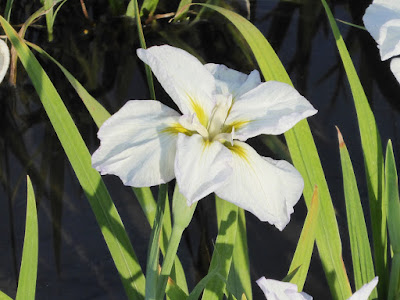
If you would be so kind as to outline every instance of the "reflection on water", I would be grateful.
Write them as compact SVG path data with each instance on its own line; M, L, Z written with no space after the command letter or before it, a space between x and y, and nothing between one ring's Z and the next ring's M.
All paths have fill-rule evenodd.
M37 299L124 299L124 291L93 214L31 84L23 70L19 65L16 88L4 83L0 87L0 180L0 289L14 298L23 242L25 215L25 177L27 173L31 176L37 197L39 218L39 263L37 293ZM335 206L343 243L345 264L351 278L352 272L344 209L344 204L335 125L340 128L350 151L359 182L362 199L367 200L359 135L351 95L322 6L316 1L260 1L251 1L250 18L270 41L289 73L295 86L320 111L310 121ZM26 39L40 45L62 64L111 112L115 112L129 99L148 99L143 65L137 59L135 51L139 46L134 21L116 14L111 14L106 1L86 2L90 19L85 19L79 2L71 1L63 6L56 20L53 43L48 42L43 20L27 32ZM166 43L183 48L206 62L221 63L247 73L257 67L243 40L228 21L209 11L204 11L189 22L171 23L162 18L145 26L144 30L148 46ZM367 32L339 24L374 111L383 141L393 139L395 152L399 142L398 132L400 88L390 71L387 63L381 63L375 43ZM247 215L252 282L262 276L280 279L286 275L305 216L305 204L300 201L290 223L282 234L272 226L259 222L253 215ZM209 257L216 235L215 214L213 200L200 201L193 221L185 235L179 252L191 288L207 272ZM117 177L105 176L105 181L120 213L141 263L144 269L150 228L130 189L122 185ZM98 147L97 129L79 98L59 71L50 61L40 60L70 111L91 152ZM316 298L327 299L328 290L316 251L304 290ZM343 1L334 7L335 16L340 19L359 24L367 4L363 1ZM29 1L14 2L11 24L21 24L37 7ZM278 158L286 156L285 149L270 150L264 144L277 142L268 137L249 141L263 155ZM173 11L178 7L174 1L161 1L160 14ZM156 96L169 106L174 106L160 87L156 84ZM262 297L258 287L254 286L254 299ZM4 3L0 3L0 11L4 11ZM246 16L246 9L240 11Z

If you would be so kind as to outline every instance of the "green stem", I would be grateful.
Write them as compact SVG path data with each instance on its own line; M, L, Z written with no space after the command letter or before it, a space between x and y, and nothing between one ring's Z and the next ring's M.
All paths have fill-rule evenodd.
M154 219L154 223L150 238L147 259L146 275L145 296L145 300L156 300L156 290L158 278L159 253L160 249L160 235L162 227L165 208L165 205L167 201L167 184L161 184L159 190L156 215Z
M173 225L172 231L167 250L161 271L157 286L157 295L156 299L163 299L169 275L170 275L171 271L182 235L185 228Z

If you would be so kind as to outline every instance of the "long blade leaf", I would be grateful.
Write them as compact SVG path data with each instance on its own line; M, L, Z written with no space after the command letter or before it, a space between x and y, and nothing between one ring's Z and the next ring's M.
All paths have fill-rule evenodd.
M319 202L318 189L316 185L313 195L309 211L308 211L300 237L288 272L288 277L290 277L290 282L295 283L300 291L302 290L305 283L311 259L314 246L316 232L318 225Z
M238 207L235 205L223 200L216 196L216 203L219 222L219 230L209 269L210 274L216 267L218 270L219 278L208 283L202 297L203 300L217 299L223 299L224 292L230 269L232 260L233 247L234 247L237 234L238 218Z
M356 290L360 289L363 285L367 283L375 277L374 268L369 240L361 202L358 190L356 179L348 151L341 134L337 127L338 134L339 146L343 178L344 192L346 208L348 228L349 232L354 274ZM377 296L377 292L375 288L371 294L371 299L375 299Z
M16 300L34 300L35 296L37 276L38 256L38 223L36 207L36 202L34 192L30 178L27 175L27 203L26 222L24 242L22 257Z
M356 71L346 46L330 9L325 0L321 0L327 14L337 46L350 86L353 97L357 115L366 170L371 218L376 272L379 277L378 290L379 295L382 299L386 298L388 277L387 246L386 211L382 204L383 178L383 162L382 147L379 133L376 124L375 119Z

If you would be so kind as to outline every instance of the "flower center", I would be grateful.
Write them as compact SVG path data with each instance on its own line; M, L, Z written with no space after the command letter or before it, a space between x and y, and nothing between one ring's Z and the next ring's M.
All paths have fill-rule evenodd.
M190 131L194 131L198 133L206 140L213 141L217 140L223 143L228 140L233 146L234 127L232 127L232 133L222 132L222 130L232 104L232 95L216 95L216 103L212 111L208 124L207 128L203 126L196 116L196 114L188 115L184 115L179 119L179 123L185 128Z
M212 140L220 134L232 104L232 95L227 96L225 95L217 95L216 98L216 104L213 109L208 125L207 130L209 135L209 139Z

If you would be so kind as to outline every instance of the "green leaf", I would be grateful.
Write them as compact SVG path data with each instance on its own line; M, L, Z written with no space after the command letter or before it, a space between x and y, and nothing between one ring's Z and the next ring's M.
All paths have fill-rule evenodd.
M400 295L400 230L399 232L400 224L400 204L399 199L398 178L395 160L391 141L389 140L386 148L385 169L385 178L384 205L387 205L387 220L390 242L393 253L394 253L392 261L390 276L388 298L389 300L399 299Z
M178 8L176 12L176 16L174 18L174 22L178 20L180 20L184 19L189 8L191 3L192 3L192 0L181 0L179 4Z
M0 292L0 300L14 300L6 294L1 291Z
M238 227L238 207L235 205L216 196L216 202L218 221L219 229L209 269L209 273L217 268L219 276L216 280L209 281L204 291L202 298L203 300L218 299L223 299L224 292L226 287L226 284L231 266L233 250L236 239Z
M176 183L173 198L173 205L172 209L174 218L174 223L169 241L167 250L164 259L157 286L157 295L156 299L164 299L164 296L168 279L171 273L174 262L176 259L176 253L184 231L187 227L191 221L198 202L196 202L190 206L187 205L187 200L179 191L178 185Z
M289 282L296 284L299 290L302 291L307 276L314 246L316 231L318 226L319 202L318 190L317 186L315 186L311 203L296 249L295 253L292 260L288 273L287 277L290 278Z
M348 299L351 295L351 288L348 279L347 274L342 262L342 250L338 227L332 202L326 180L317 151L307 120L303 120L290 130L285 133L286 140L294 165L303 177L305 184L303 193L307 206L310 206L314 185L318 185L321 204L319 218L316 239L320 257L330 288L332 294L335 299ZM252 24L241 16L233 12L217 6L202 4L198 4L214 9L230 20L241 33L249 45L257 61L265 80L275 80L292 84L289 77L274 50L259 30Z
M239 299L245 294L248 300L252 300L252 294L250 272L250 268L248 252L246 224L245 211L239 207L238 212L238 216L237 233L233 250L231 267L229 273L227 287L228 291L233 294Z
M4 17L8 22L10 19L10 18L12 7L14 0L7 0L7 1L4 13Z
M358 189L355 175L348 151L341 134L337 127L343 179L344 190L347 218L351 249L355 282L355 289L357 290L374 278L375 276L374 268L369 240L361 202ZM375 288L371 294L371 299L375 299L378 296Z
M81 136L60 97L47 75L41 66L27 46L20 38L10 25L0 15L0 22L14 47L38 94L49 118L83 189L89 201L103 235L119 273L129 299L142 299L144 294L145 286L145 280L138 261L118 213L98 172L91 167L91 156Z
M374 254L376 272L379 277L378 290L379 297L382 299L386 298L388 277L387 246L386 211L383 206L382 202L383 180L383 160L382 147L379 133L376 124L375 119L354 66L343 39L341 35L331 11L325 0L321 0L327 14L342 62L349 82L355 105L359 127L366 171L371 217Z
M144 0L144 1L141 7L140 12L140 16L152 16L154 13L157 7L159 0Z
M167 184L162 184L164 185L160 185L158 197L157 207L157 211L154 222L150 237L147 258L146 277L146 299L155 299L156 295L156 291L158 276L159 257L160 247L160 237L164 214L165 209L165 205L168 200L168 193L167 195L168 188Z
M34 192L30 178L27 175L27 203L26 222L24 242L21 265L16 296L15 300L34 300L35 296L37 276L38 256L38 223L35 197Z
M128 4L132 7L133 7L133 11L134 17L136 21L140 44L143 49L147 49L145 40L141 23L140 13L139 10L137 0L130 0L132 1ZM145 65L145 69L147 81L150 93L150 95L151 99L155 100L156 99L153 80L153 76L150 68L146 63Z

